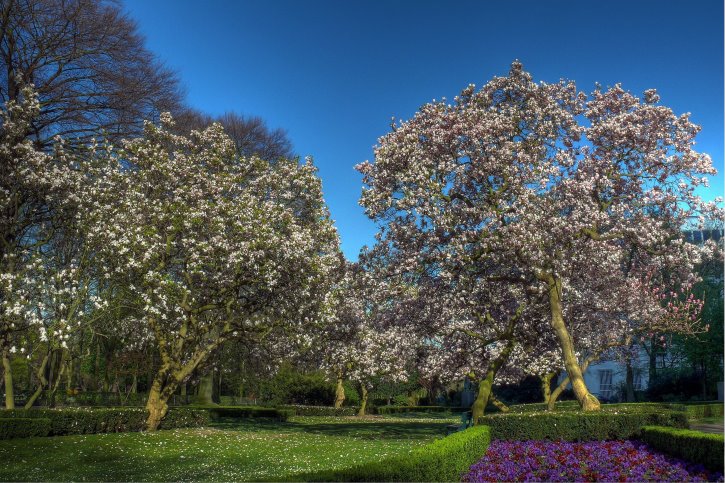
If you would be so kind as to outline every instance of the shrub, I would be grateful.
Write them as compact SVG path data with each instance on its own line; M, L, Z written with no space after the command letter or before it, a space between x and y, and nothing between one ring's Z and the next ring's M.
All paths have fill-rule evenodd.
M690 419L698 419L708 417L722 417L724 414L724 410L725 406L722 402L716 403L680 404L668 404L668 407L673 410L684 411Z
M0 421L0 440L7 439L41 436L47 436L51 428L51 421L47 418L2 418Z
M404 455L355 466L341 470L302 475L305 481L460 481L461 477L486 451L490 442L489 428L485 426L476 426L435 441Z
M194 409L206 411L210 416L212 420L218 420L222 418L235 418L239 419L258 418L263 418L274 419L280 421L287 421L290 416L294 415L294 412L288 410L256 406L211 406L207 407L199 407Z
M335 394L335 384L327 379L323 372L304 373L288 364L283 364L274 376L258 381L258 387L259 399L274 405L286 404L319 405L328 404L334 400Z
M700 464L713 471L723 472L723 452L725 447L723 434L711 434L683 429L675 429L667 427L651 426L646 426L642 429L641 440L656 449L673 456L695 463Z
M537 402L542 400L541 382L538 376L526 376L520 381L514 384L495 385L494 392L498 398L508 404L521 404Z
M454 412L459 412L468 411L470 408L458 407L436 406L382 406L375 408L375 412L380 415L401 413L418 412L445 412L449 411Z
M531 403L529 404L518 404L509 406L511 412L518 413L540 412L547 410L547 403ZM572 401L557 401L555 407L555 411L564 411L579 410L580 406L576 400ZM602 405L603 407L607 405Z
M354 416L357 414L358 408L344 406L340 408L336 408L332 406L315 406L293 405L287 405L285 406L278 406L279 409L291 411L296 415L301 416Z
M0 411L0 415L4 418L46 418L50 420L50 435L91 434L98 433L140 431L144 429L147 416L146 410L142 408L94 408L22 409ZM161 423L160 429L171 429L179 427L201 426L209 423L209 412L182 408L171 408Z
M636 403L620 403L602 404L601 408L603 412L618 412L625 411L629 412L642 411L671 410L685 412L689 418L698 418L716 416L723 416L723 403L716 402L704 403L678 403L656 402L638 402ZM546 410L546 404L542 403L515 405L510 406L511 412L519 413L538 412ZM560 401L556 403L555 412L564 412L579 411L580 407L577 401Z
M206 411L190 408L170 408L166 415L161 422L159 428L162 429L169 429L193 427L201 427L209 425L212 416Z
M687 418L683 412L666 411L608 412L585 413L581 412L544 413L511 413L485 416L478 421L483 424L490 426L492 439L509 440L545 440L585 441L600 440L629 439L638 435L641 427L647 425L669 426L687 428Z
M654 379L650 381L646 393L647 400L658 401L678 401L687 400L700 397L702 393L702 376L687 370L673 369L675 370L661 370Z

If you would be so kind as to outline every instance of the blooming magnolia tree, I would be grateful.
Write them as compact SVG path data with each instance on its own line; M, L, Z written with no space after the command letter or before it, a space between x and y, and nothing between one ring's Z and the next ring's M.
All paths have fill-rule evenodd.
M2 353L6 408L14 408L13 381L9 356L11 352L26 352L28 348L21 345L30 329L35 330L43 341L54 340L59 349L67 337L70 322L82 311L87 293L82 260L75 246L69 249L69 241L77 236L77 230L67 223L78 205L81 179L61 147L53 154L37 151L29 137L33 121L41 111L38 98L32 86L24 86L16 99L7 102L0 115L0 349ZM47 360L43 360L39 374L44 373Z
M662 314L660 302L651 298L626 296L635 280L644 280L649 273L663 274L652 282L665 288L693 282L693 267L707 250L684 243L681 230L691 219L716 215L716 205L705 203L693 193L696 187L706 183L703 175L715 173L709 156L694 151L694 139L699 129L686 115L676 116L669 108L658 105L659 97L650 89L641 100L618 86L604 90L598 87L589 96L577 90L574 82L535 83L516 61L507 77L495 77L478 91L470 85L450 105L445 100L424 105L412 119L393 126L375 148L375 161L358 165L367 186L360 201L371 218L381 223L380 241L394 247L397 270L413 274L426 270L444 279L457 271L477 272L483 266L514 267L513 277L545 298L547 318L578 401L584 410L597 410L600 404L585 386L577 353L590 335L610 333L621 339L623 322L634 323ZM575 309L581 301L594 301L601 316L592 319ZM513 274L500 274L488 280L509 284ZM616 319L607 317L616 310Z
M332 321L313 343L320 348L322 367L335 377L337 384L335 400L335 407L340 407L345 399L343 381L347 379L356 383L360 391L361 401L359 416L365 415L369 394L380 381L399 382L407 380L410 362L414 360L420 340L404 325L390 323L390 314L396 304L390 293L388 284L383 280L376 278L377 274L366 271L364 263L346 265L344 273L337 286L334 296L334 316Z
M236 337L255 340L283 330L302 334L327 297L328 275L338 260L338 239L324 203L316 170L310 161L300 165L295 161L280 161L273 166L262 159L239 157L231 140L217 124L187 137L171 134L172 120L167 114L159 127L147 123L144 137L126 142L123 151L98 151L95 161L88 164L96 181L93 193L94 204L88 215L88 241L103 262L105 276L119 283L126 283L135 300L141 301L134 309L151 336L161 360L147 400L148 430L155 430L167 411L169 397L225 340Z

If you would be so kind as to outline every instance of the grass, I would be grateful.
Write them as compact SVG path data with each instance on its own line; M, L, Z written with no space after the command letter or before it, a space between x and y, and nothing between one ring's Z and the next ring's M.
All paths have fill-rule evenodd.
M169 481L296 480L295 476L314 471L338 469L395 455L404 455L413 449L445 435L445 425L450 421L437 419L328 417L295 417L287 423L255 421L223 421L206 428L181 429L148 433L123 433L20 439L0 441L0 481Z

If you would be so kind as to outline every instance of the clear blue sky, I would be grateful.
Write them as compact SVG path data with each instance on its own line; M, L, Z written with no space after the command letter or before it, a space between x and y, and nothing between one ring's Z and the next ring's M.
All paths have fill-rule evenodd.
M139 25L150 49L179 73L190 105L214 115L232 110L265 118L271 127L286 128L298 155L312 155L320 170L325 196L340 232L346 257L354 259L363 244L371 244L376 228L357 203L363 185L353 165L370 158L377 138L388 131L391 117L407 119L426 101L454 96L470 82L480 86L495 75L506 75L512 59L520 59L536 80L553 82L562 77L576 81L580 89L590 91L596 81L606 86L618 83L638 94L648 88L658 88L663 102L678 113L691 112L693 120L703 126L698 148L711 155L719 172L703 195L710 199L723 194L723 0L533 1L377 1L265 0L253 1L215 0L124 0L123 5Z

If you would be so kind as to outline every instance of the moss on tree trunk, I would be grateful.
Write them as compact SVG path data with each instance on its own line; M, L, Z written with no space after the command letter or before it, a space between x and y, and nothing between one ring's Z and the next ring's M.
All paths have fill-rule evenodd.
M477 397L472 406L472 420L474 425L479 424L479 419L484 416L486 407L491 397L493 384L495 380L496 375L500 369L507 361L514 347L516 342L512 335L509 334L509 337L504 348L495 360L489 366L487 370L486 375L483 379L479 381L479 388Z
M544 403L548 405L550 400L552 391L551 390L551 382L556 374L555 372L551 372L540 376L542 393Z
M368 398L369 393L367 387L363 384L361 384L360 389L360 394L361 398L360 407L358 412L358 416L366 416L366 409Z
M196 397L196 403L202 405L214 405L213 396L214 382L213 371L210 371L208 374L201 377L199 383L198 390L198 394Z
M149 392L149 396L147 401L146 408L148 412L148 416L146 426L147 431L156 431L168 410L168 395L165 395L166 390L162 389L162 384L160 378L157 376L154 381Z
M9 357L9 351L7 348L3 348L2 357L5 391L5 409L15 409L14 400L12 366Z
M551 325L558 339L561 348L566 370L576 398L581 408L585 411L596 411L600 410L600 403L596 397L589 392L584 380L582 372L575 354L574 345L563 318L563 313L561 303L561 296L562 290L561 281L557 279L551 274L547 278L549 299L551 315Z
M334 405L335 408L341 408L345 399L345 391L343 383L343 379L341 374L338 374L336 386Z

